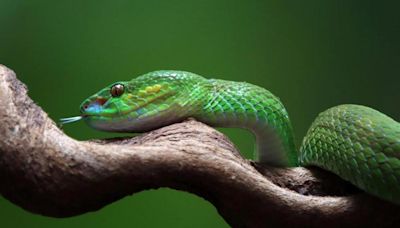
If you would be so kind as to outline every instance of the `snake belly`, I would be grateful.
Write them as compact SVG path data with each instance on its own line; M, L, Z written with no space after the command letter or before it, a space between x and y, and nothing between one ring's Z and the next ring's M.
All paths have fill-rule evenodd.
M245 128L253 132L256 137L258 158L259 162L277 166L316 166L334 173L370 194L400 205L400 124L384 114L371 108L359 105L346 104L331 108L320 114L312 124L305 137L299 151L295 146L292 126L287 112L281 101L269 91L261 87L245 82L237 82L214 79L207 79L193 73L182 71L154 71L125 82L118 82L118 89L124 88L124 91L117 90L117 96L112 97L109 91L113 89L116 84L106 87L84 101L81 106L82 115L89 125L99 130L125 132L143 132L170 124L191 117L210 125L220 127L234 127Z

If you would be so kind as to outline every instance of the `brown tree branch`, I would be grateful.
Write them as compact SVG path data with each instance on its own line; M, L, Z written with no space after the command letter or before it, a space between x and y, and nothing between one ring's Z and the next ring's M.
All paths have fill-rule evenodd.
M26 87L17 79L12 71L0 65L0 193L9 200L31 212L56 217L72 216L96 210L116 200L139 191L153 188L166 187L187 191L199 195L213 204L228 223L235 227L298 226L348 226L354 224L358 226L392 226L400 224L400 207L380 200L362 193L334 176L316 169L262 167L242 158L232 144L223 134L201 123L191 120L162 128L134 138L102 140L81 142L66 136L27 95Z

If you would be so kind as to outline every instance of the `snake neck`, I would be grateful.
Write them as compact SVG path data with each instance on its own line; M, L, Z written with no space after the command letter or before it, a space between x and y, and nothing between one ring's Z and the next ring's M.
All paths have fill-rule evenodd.
M257 148L255 149L256 154L255 159L262 163L275 166L297 166L297 153L295 147L291 124L286 110L280 100L266 89L244 82L235 82L222 80L210 79L208 82L208 90L201 106L201 109L194 117L210 125L217 127L236 127L248 129L255 135Z

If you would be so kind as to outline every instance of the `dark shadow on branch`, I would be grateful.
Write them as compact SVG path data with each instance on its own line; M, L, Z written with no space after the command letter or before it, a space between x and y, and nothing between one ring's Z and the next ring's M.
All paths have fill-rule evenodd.
M12 71L0 65L0 193L6 198L27 210L48 216L59 217L71 216L97 210L114 201L131 194L151 188L168 187L194 193L204 198L214 205L223 218L233 227L300 226L316 227L351 226L400 226L400 208L362 193L333 175L317 169L262 167L242 158L228 139L216 130L193 120L171 125L134 138L99 140L87 142L77 141L65 135L54 123L27 95L26 87L17 79Z

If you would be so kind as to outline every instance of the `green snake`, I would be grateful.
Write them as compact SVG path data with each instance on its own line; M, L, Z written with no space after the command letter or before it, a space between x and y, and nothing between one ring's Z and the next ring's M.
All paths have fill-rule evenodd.
M193 73L181 71L155 71L140 76L129 81L122 81L111 84L85 100L80 106L81 116L61 119L63 123L73 122L82 119L90 126L99 130L117 132L144 132L181 121L191 117L214 127L235 127L248 129L255 134L259 162L275 166L316 166L334 173L368 193L396 204L400 204L400 124L384 114L365 106L348 104L336 106L320 113L309 129L298 151L295 145L291 123L287 112L281 101L269 91L261 87L248 83L205 78Z

